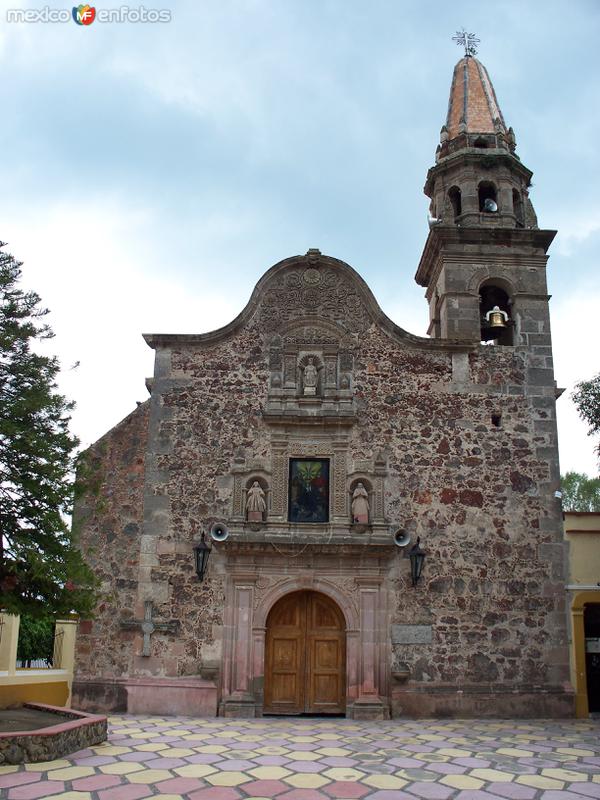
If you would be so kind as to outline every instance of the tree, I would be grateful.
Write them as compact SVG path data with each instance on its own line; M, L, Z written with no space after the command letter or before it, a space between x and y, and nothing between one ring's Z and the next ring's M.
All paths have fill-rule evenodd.
M20 620L17 659L25 663L25 666L30 667L32 661L43 659L48 663L52 663L54 644L54 625L49 619L36 619L24 614Z
M578 410L580 417L589 425L590 429L588 435L600 434L600 373L599 373L588 381L582 381L576 384L575 390L572 394L572 398ZM600 460L600 443L596 449Z
M600 478L590 478L586 475L571 471L561 477L562 499L562 504L564 511L593 512L600 512Z
M36 293L23 291L17 284L21 277L21 264L0 249L0 607L11 613L25 613L37 618L65 615L72 611L88 615L94 607L96 579L84 562L64 518L70 511L73 495L73 462L78 440L69 433L70 412L73 406L57 390L58 358L39 354L40 342L53 336L51 329L43 320L48 311L40 307L40 298Z

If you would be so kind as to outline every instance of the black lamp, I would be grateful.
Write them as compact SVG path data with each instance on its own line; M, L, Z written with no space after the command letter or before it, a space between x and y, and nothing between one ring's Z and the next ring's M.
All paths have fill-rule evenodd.
M416 542L410 550L409 553L411 572L412 586L416 587L421 575L426 553L420 547L420 537L418 537Z
M202 531L201 540L194 546L195 564L196 572L200 582L202 582L205 574L211 549L205 540L205 533Z

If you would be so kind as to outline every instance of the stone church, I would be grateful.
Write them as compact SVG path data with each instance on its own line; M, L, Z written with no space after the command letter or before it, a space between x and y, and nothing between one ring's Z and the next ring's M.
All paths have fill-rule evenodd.
M245 309L226 327L199 335L151 334L144 339L155 352L155 375L146 382L151 397L89 449L80 465L86 491L77 504L73 521L89 561L101 579L103 595L94 619L80 622L73 704L82 708L255 717L265 714L337 714L361 720L405 716L570 716L574 708L568 677L559 472L546 262L555 231L540 228L528 194L532 173L518 158L514 132L505 122L486 68L470 53L454 67L447 117L424 190L430 201L429 232L415 278L430 305L428 336L411 335L385 316L364 279L349 265L316 249L279 261L260 278Z

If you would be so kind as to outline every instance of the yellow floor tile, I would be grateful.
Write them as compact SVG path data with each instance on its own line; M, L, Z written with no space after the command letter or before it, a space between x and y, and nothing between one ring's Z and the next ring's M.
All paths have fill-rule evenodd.
M163 751L161 753L161 757L178 758L194 755L195 750L188 748L172 747L168 747Z
M217 786L226 786L230 787L237 786L252 780L252 777L240 772L233 772L221 771L206 777L206 781Z
M385 774L387 775L371 775L361 780L361 783L378 788L376 789L389 790L400 789L406 785L407 781L396 776Z
M586 782L589 776L585 773L581 773L576 771L559 768L548 768L541 771L544 776L558 780L568 782Z
M73 780L86 777L95 774L94 768L90 767L72 767L74 766L48 772L48 780L55 780L62 781Z
M146 744L135 745L134 751L151 752L156 752L163 751L170 748L167 743L144 743Z
M300 773L285 778L284 781L289 784L297 788L304 789L316 789L331 783L330 779L324 777L316 774L308 774Z
M556 752L567 755L585 756L592 757L597 754L593 751L580 748L557 748Z
M19 766L17 765L3 765L5 766L0 766L0 775L10 774L19 770Z
M316 752L321 755L331 757L346 757L349 755L349 751L347 749L332 747L327 747L323 748L319 748Z
M332 768L327 770L322 774L336 781L346 781L355 782L361 780L367 773L348 767L344 767L340 768Z
M515 776L516 775L509 773L498 770L485 768L477 768L470 771L469 774L484 781L493 782L512 782Z
M450 787L462 790L476 790L481 788L485 783L482 781L467 775L453 774L444 777L438 782Z
M291 774L291 771L282 767L276 766L261 766L248 770L248 774L258 779L265 780L278 780Z
M531 757L535 754L531 751L528 751L523 749L506 747L507 748L499 748L496 752L500 754L505 755L517 757Z
M101 766L97 769L106 774L119 775L125 775L147 769L144 764L137 762L116 762L116 763Z
M181 777L196 778L202 778L216 772L216 768L206 764L191 764L181 767L174 768L172 771Z
M30 763L24 765L26 771L46 772L54 769L70 767L72 763L65 759L56 759L58 760L44 762Z
M437 752L442 755L452 757L469 757L472 755L471 751L466 750L462 749L450 748L440 748Z
M226 752L229 748L223 746L217 745L207 745L194 748L195 751L200 753L215 754L220 754Z
M121 754L132 752L133 748L125 746L113 746L106 744L97 747L91 748L96 755L105 756L110 756L123 755Z
M164 769L150 769L146 767L143 771L132 775L128 775L127 780L131 783L138 783L151 784L166 780L175 777L171 771Z
M57 800L91 800L92 796L90 792L69 791L62 793L58 794L54 794L51 796Z
M553 789L562 790L564 786L564 782L541 776L543 775L523 775L516 778L516 783L518 783L536 788L551 790Z

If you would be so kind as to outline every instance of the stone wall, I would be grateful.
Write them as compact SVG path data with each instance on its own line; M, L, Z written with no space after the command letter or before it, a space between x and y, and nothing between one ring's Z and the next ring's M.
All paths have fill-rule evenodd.
M80 621L77 637L76 664L76 678L73 688L73 706L81 708L124 708L124 691L112 683L97 685L93 680L99 677L117 677L128 674L130 669L134 632L120 630L119 621L133 617L137 611L138 575L143 518L143 492L149 404L145 402L85 452L80 460L78 472L81 494L75 505L73 526L90 564L101 581L101 597L93 619ZM92 678L89 688L85 683Z
M569 678L564 616L562 523L559 502L554 499L558 470L551 359L525 347L507 348L424 340L404 333L385 318L356 274L338 268L357 298L343 310L323 308L329 349L334 324L345 329L352 346L351 386L352 418L333 408L330 418L288 393L281 416L265 417L264 410L279 390L273 378L272 336L283 328L267 324L261 299L268 295L270 272L260 282L249 306L233 325L207 337L156 337L157 356L151 399L91 450L95 472L101 477L99 496L78 511L84 548L97 547L92 559L114 596L79 640L81 677L136 675L175 676L199 674L203 663L224 663L234 635L224 613L232 564L257 580L255 593L293 574L302 586L303 575L316 574L345 590L349 607L359 604L350 587L360 576L380 579L381 690L396 713L481 713L483 692L489 713L501 714L505 698L490 685L521 695L531 713L568 714L562 683ZM384 504L385 525L379 543L355 530L347 547L304 555L298 548L289 559L279 557L268 536L287 537L291 544L310 534L315 545L332 544L342 536L339 520L304 534L292 525L265 523L253 556L251 529L232 519L236 458L271 482L274 474L273 441L288 438L290 451L313 439L343 455L345 475L367 474L378 457L385 459ZM200 584L193 569L192 548L200 533L218 519L233 527L229 543L213 548L206 578ZM143 614L143 600L152 599L156 621L177 621L178 634L153 632L150 657L141 657L141 633L122 630L120 622ZM422 581L415 590L410 584L408 562L392 544L391 532L399 527L420 538L427 555ZM281 327L307 314L300 293L296 311L285 312ZM320 323L312 316L304 331L309 351ZM422 626L423 635L415 642L398 633L405 626ZM382 548L376 562L361 558L367 542ZM405 669L410 674L405 684L391 684L390 672ZM352 305L359 305L360 330L343 320L352 317ZM235 541L247 543L243 559L229 547ZM458 687L475 699L455 703ZM260 685L259 664L253 676ZM286 276L286 264L276 274Z

